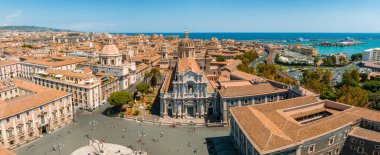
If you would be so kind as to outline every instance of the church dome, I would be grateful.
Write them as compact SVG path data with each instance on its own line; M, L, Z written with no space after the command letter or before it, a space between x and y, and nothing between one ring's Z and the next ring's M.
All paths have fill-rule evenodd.
M180 47L193 47L193 43L192 39L190 39L188 34L187 27L185 30L184 37L181 41L180 43Z
M120 53L118 49L115 45L107 45L103 47L100 53L100 55L119 55Z
M193 41L189 38L183 38L180 43L180 46L183 47L192 47L193 45Z

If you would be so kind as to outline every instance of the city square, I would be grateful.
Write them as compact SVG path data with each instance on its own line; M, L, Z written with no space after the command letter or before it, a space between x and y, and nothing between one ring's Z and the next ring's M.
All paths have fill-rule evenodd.
M63 146L60 151L61 155L70 154L77 149L88 144L89 140L87 133L93 138L108 143L112 143L130 147L138 151L141 149L140 137L141 129L144 130L143 148L149 155L164 154L209 154L207 149L206 138L220 137L229 136L229 128L225 127L183 127L179 126L173 127L165 125L161 125L136 122L132 120L127 120L120 118L108 117L102 114L103 111L110 106L106 105L96 110L95 110L93 116L91 112L83 111L78 111L75 122L53 132L48 134L41 138L32 141L13 150L16 154L23 155L59 155L59 149L53 150L54 145L63 144ZM163 131L163 137L160 136Z
M0 155L317 155L380 155L380 20L376 20L380 12L380 1L366 0L357 1L353 0L292 0L288 1L270 0L204 0L200 1L192 0L137 0L110 1L100 0L67 0L63 1L23 0L14 1L0 0Z

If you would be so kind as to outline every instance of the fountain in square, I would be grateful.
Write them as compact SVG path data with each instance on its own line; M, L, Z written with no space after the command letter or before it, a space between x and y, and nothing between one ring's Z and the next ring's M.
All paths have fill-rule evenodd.
M142 152L136 151L128 147L116 144L108 143L101 142L97 140L92 140L92 138L89 142L89 145L82 147L78 149L71 153L71 155L147 155L147 153L146 152Z

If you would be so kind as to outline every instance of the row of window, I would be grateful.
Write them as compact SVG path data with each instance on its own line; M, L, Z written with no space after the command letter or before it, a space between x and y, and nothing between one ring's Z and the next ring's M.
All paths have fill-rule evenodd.
M257 97L259 98L254 98L253 100L257 103L265 103L265 98L267 97ZM266 98L268 99L266 100L269 102L275 101L277 100L277 96L271 96ZM249 103L252 99L243 99L245 100L241 100L242 104L246 105L249 104ZM231 101L227 100L227 103L231 104L230 105L230 106L234 106L238 101ZM285 99L285 95L280 95L280 97L279 95L280 99Z
M311 153L316 151L316 144L311 144L313 145L309 145L308 148L308 153ZM328 146L330 146L334 144L335 142L336 137L335 136L331 136L328 140ZM347 138L348 134L348 131L344 131L346 132L343 132L343 139ZM339 154L340 150L341 149L337 148L339 150L335 150L335 154ZM331 154L330 154L328 155L333 155ZM332 150L331 153L333 152Z
M355 138L351 138L351 143L356 144L357 142L357 140ZM365 145L365 141L360 141L359 144L363 146ZM380 151L380 145L375 145L375 149L379 149ZM351 145L351 147L352 147L352 146Z

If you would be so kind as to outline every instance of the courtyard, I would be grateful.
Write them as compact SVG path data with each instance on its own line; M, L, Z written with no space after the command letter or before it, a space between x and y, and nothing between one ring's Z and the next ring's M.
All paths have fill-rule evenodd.
M64 155L68 155L77 149L83 146L88 145L91 138L108 143L112 143L130 147L136 150L141 150L141 143L144 151L151 155L158 155L163 154L168 155L183 154L181 155L196 154L204 155L207 154L214 154L210 150L210 146L214 147L214 144L210 144L210 139L228 136L230 129L227 127L184 127L178 126L174 127L161 125L156 125L128 120L121 118L109 117L102 114L102 112L110 105L106 105L96 110L92 113L84 111L78 111L75 122L68 125L42 137L14 149L12 151L19 155L56 155L60 154ZM53 149L56 144L63 144L62 150L57 149ZM145 136L141 139L142 129ZM223 145L229 145L229 142L224 142Z

